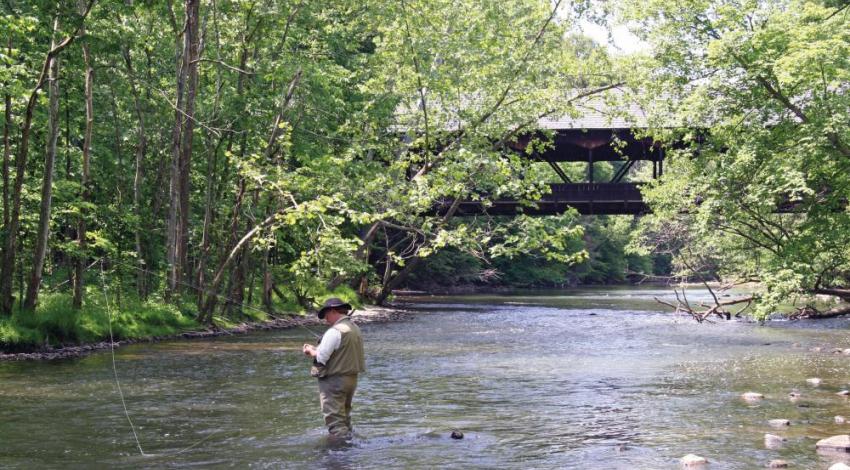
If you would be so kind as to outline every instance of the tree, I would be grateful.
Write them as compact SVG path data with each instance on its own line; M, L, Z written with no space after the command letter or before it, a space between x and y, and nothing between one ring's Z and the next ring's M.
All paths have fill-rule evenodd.
M18 231L20 226L21 202L21 196L29 153L29 144L34 111L37 103L38 94L47 80L49 72L55 58L75 40L87 17L95 1L92 0L86 3L84 14L75 21L76 29L52 46L47 52L41 65L39 73L26 103L15 165L15 180L11 190L12 197L11 206L11 212L8 222L4 224L5 240L0 267L0 312L7 313L11 312L13 300L12 293L12 286L16 255ZM49 204L47 213L49 217Z
M686 147L668 152L669 166L663 181L645 193L655 212L650 224L673 219L686 225L688 253L703 259L715 259L723 279L758 281L765 287L756 297L756 313L762 316L776 310L780 304L801 296L810 301L813 294L829 294L850 301L850 217L847 204L850 187L850 96L847 92L850 81L850 20L846 9L811 0L768 2L681 2L637 0L622 7L620 14L639 25L636 32L652 45L652 53L631 60L632 85L654 104L656 123L675 123L680 129L657 131L659 138L686 143ZM846 302L828 314L849 312ZM679 253L680 266L687 257Z

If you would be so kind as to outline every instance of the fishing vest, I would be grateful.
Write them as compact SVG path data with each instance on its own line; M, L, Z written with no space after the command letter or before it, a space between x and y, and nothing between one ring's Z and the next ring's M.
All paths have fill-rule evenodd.
M323 372L323 376L338 375L348 375L357 374L365 371L365 359L362 339L359 327L351 321L349 317L344 317L335 323L332 327L341 333L341 341L339 347L333 352L326 365Z

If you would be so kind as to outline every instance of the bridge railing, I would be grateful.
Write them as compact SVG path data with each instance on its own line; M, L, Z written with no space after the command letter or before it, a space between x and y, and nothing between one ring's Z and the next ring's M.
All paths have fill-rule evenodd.
M637 202L642 201L640 190L641 183L556 183L550 185L552 192L544 197L544 199L563 201L632 201Z

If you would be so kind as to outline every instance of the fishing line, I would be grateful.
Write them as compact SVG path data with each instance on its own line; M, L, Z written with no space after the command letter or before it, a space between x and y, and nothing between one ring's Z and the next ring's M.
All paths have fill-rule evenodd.
M111 357L113 373L117 388L126 418L129 424L136 443L141 455L146 456L139 439L133 422L131 418L127 407L125 397L120 382L117 371L114 348L114 340L112 326L112 313L107 292L105 277L105 271L103 265L103 258L100 261L100 274L108 320Z
M112 318L113 314L106 285L104 262L107 258L103 257L94 261L94 262L86 268L90 268L96 264L100 264L100 277L108 321L108 327L110 346L111 362L114 380L118 391L125 416L129 424L137 447L142 457L162 457L175 456L183 453L199 445L217 435L221 434L222 431L217 431L176 452L155 454L146 453L142 446L135 426L130 415L117 370L114 336L112 325ZM134 266L110 260L113 263L133 268L151 274L158 275L158 273ZM296 324L312 334L317 338L322 338L311 329L301 324ZM177 282L200 292L201 290L195 286L181 281ZM234 300L222 295L210 294L225 299L231 302L235 302ZM243 306L266 314L268 313L248 305Z

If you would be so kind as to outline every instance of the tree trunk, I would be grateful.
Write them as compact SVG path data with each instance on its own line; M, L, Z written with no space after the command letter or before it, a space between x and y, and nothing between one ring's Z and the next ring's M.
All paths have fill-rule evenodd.
M807 316L807 318L816 319L821 319L832 318L844 315L850 314L850 303L845 303L834 307L824 312L817 313Z
M82 45L85 69L85 97L86 117L82 157L81 187L82 191L81 198L84 203L90 201L89 182L90 152L92 140L93 118L93 70L91 66L91 58L88 43ZM79 249L79 254L76 261L73 291L73 307L77 309L82 307L87 241L86 211L83 207L80 213L77 230Z
M7 235L3 248L2 261L0 265L0 312L11 313L13 302L12 291L16 260L17 237L20 224L21 194L27 164L29 143L34 109L37 103L38 93L45 83L52 60L58 56L64 49L74 41L77 36L77 31L75 31L47 53L38 79L29 97L26 108L21 128L21 138L15 163L16 172L11 204L11 215L8 222L4 227ZM95 0L90 0L81 21L81 28Z
M228 179L226 170L222 170L220 179L217 185L212 185L212 179L216 172L218 149L214 152L212 170L209 174L208 187L202 236L201 254L199 258L197 277L198 295L198 306L200 310L203 306L207 279L207 259L211 248L209 232L212 226L214 214L213 205L222 196L217 193L225 186ZM239 100L243 97L247 75L248 45L253 34L251 31L256 32L262 20L250 31L246 22L246 29L241 36L241 44L239 56L239 67L237 81L236 93ZM232 237L228 247L236 243L235 236L235 219L238 215L245 184L244 179L240 178L235 211L230 225ZM234 131L240 128L238 118L227 128L227 137L226 154L232 151ZM244 134L240 140L240 159L244 154L246 142ZM226 248L222 249L222 257L226 254Z
M262 230L271 225L276 219L279 213L275 213L266 218L263 222L255 226L250 230L238 241L219 267L208 289L206 289L206 299L204 305L199 314L198 321L203 323L207 323L211 321L213 312L216 306L218 297L217 293L223 279L224 273L230 266L250 240Z
M121 49L127 71L131 90L133 96L135 113L137 117L138 127L138 141L135 153L135 167L133 183L133 202L134 210L137 220L137 224L134 235L135 249L137 254L139 267L136 274L137 291L140 298L144 299L147 295L147 265L142 242L142 223L143 217L141 203L141 189L147 145L147 140L145 124L145 115L135 78L135 74L129 49L126 45Z
M48 79L49 83L48 90L49 97L48 116L48 138L46 148L42 184L40 209L36 243L33 256L33 264L27 287L26 297L23 306L25 310L31 310L35 308L42 279L45 258L48 244L52 198L53 177L59 129L59 61L55 56L50 62ZM59 28L59 21L56 17L53 28L55 35ZM55 48L55 39L50 48Z
M2 169L3 191L2 197L3 199L3 227L7 226L9 222L9 170L11 154L11 145L10 136L12 123L11 122L11 94L7 91L4 97L4 118L3 141L3 160ZM7 44L7 50L9 55L11 55L12 42L10 34ZM8 91L8 86L4 82L3 88ZM8 63L7 69L11 67Z
M181 151L183 124L184 92L188 68L186 57L188 53L188 40L190 0L187 0L186 18L183 29L179 29L175 26L175 55L176 79L175 120L172 133L172 156L169 185L170 202L166 232L167 287L166 294L167 299L178 292L181 278L181 255L179 247L181 231L180 224L182 210L181 205L181 166L182 160Z
M199 8L200 0L186 0L186 18L187 22L184 37L185 48L184 53L187 86L186 97L184 104L182 139L180 155L180 177L179 194L180 200L178 249L179 253L178 260L180 264L180 269L186 283L191 284L191 267L188 254L189 240L189 228L191 172L191 163L195 118L195 100L198 83L198 60L200 55L199 14Z
M271 250L266 250L263 255L262 273L263 277L262 299L262 303L265 309L268 314L273 314L272 295L273 282L270 264Z
M375 300L378 305L382 305L395 288L398 287L421 262L424 259L418 255L408 261L404 268L400 272L384 283L380 292ZM440 219L440 223L438 227L444 225L449 222L456 212L460 204L461 198L459 197L454 199L453 203L449 208L444 216Z

